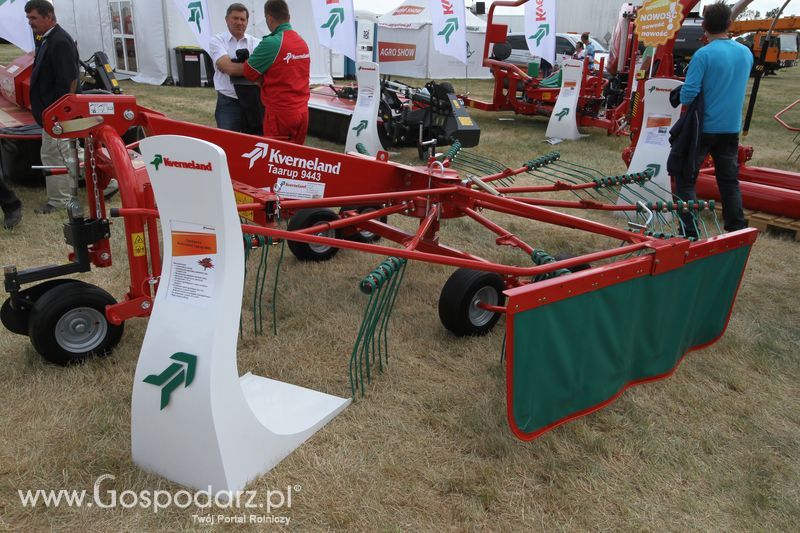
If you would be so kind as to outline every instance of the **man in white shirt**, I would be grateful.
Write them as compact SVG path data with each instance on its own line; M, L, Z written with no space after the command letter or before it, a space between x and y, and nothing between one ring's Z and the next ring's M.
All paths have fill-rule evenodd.
M235 73L236 63L244 61L237 58L237 50L246 49L249 55L259 42L245 31L249 20L249 12L246 6L240 3L233 3L227 9L225 19L228 31L213 36L210 42L210 54L215 65L214 86L217 92L217 103L215 113L217 128L234 131L242 131L246 121L245 115L247 111L238 98L230 77L230 73Z

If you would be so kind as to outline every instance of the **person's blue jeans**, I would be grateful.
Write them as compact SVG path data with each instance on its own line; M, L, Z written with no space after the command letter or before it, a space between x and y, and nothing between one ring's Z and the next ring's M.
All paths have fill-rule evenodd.
M743 212L741 195L738 178L739 169L738 160L738 134L712 134L702 133L696 156L698 169L706 157L710 153L714 161L716 179L723 208L724 229L728 232L739 230L747 227ZM676 176L676 195L682 200L696 200L695 189L697 174L688 177L682 176ZM698 237L694 228L693 217L689 212L681 215L687 237Z
M217 103L215 113L215 118L218 128L220 129L241 132L243 123L243 110L238 99L232 98L217 92Z

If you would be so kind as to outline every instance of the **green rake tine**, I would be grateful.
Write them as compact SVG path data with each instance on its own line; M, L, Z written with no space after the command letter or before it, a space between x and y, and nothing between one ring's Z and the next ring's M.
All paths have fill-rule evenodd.
M268 251L265 245L265 240L263 236L258 236L258 241L261 248L261 255L256 276L256 284L253 301L254 311L254 334L259 335L263 334L263 292L267 274L267 265Z
M252 240L253 236L249 234L243 234L244 260L244 270L243 285L246 286L247 275L248 273L248 262L250 254L250 250L252 246ZM239 328L239 338L242 339L243 337L243 315L244 314L240 313Z
M370 294L370 298L364 312L364 317L361 324L353 350L351 354L349 373L350 373L351 393L354 398L359 384L361 382L361 388L362 398L364 395L363 380L359 379L361 368L356 366L356 360L360 361L357 357L360 350L359 348L363 338L367 323L367 317L370 310L374 293Z
M399 260L401 261L400 265L394 275L392 280L391 293L391 297L389 301L387 310L384 314L379 332L379 344L382 337L383 339L383 354L388 365L388 323L394 308L397 296L399 292L399 288L403 280L406 264L407 264L405 260Z
M280 270L284 256L286 241L282 239L281 244L280 252L275 271L272 299L272 315L273 335L277 336L277 300L279 280ZM273 243L271 237L269 240L270 245Z

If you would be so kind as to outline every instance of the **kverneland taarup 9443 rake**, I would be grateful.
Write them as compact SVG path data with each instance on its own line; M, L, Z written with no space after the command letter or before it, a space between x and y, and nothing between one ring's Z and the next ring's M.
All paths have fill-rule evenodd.
M148 136L171 134L206 140L223 148L249 246L284 239L298 260L330 260L341 248L389 256L360 286L372 296L350 365L354 394L359 388L385 332L385 313L392 306L405 261L423 261L456 267L440 294L439 313L443 325L457 336L485 334L504 314L508 420L513 431L521 439L531 439L564 422L603 407L631 385L668 376L687 352L714 343L725 329L756 231L749 229L715 237L714 207L705 202L648 202L649 173L606 177L550 153L511 168L455 146L424 166L413 167L391 162L385 152L371 157L338 153L176 121L137 105L134 96L67 95L45 113L45 129L56 136L86 140L87 217L76 200L64 232L73 251L66 265L24 270L5 268L5 288L11 295L2 308L3 324L13 332L30 336L33 345L46 359L63 364L111 349L119 341L125 319L149 316L162 269L155 205L149 176L160 164L200 172L203 162L171 160L168 147L148 161L124 145L120 137L132 126L141 126ZM109 223L102 195L97 194L113 176L119 181L122 207L110 214L124 219L130 275L129 291L119 303L101 288L60 276L111 265ZM570 258L555 258L501 225L494 213L515 217L517 224L533 221L608 237L609 248ZM495 235L495 244L516 249L527 266L501 264L446 245L440 239L440 224L458 217L470 219ZM702 240L683 239L680 212L693 212ZM570 210L609 211L623 214L603 223L561 212ZM400 216L419 220L415 232L404 231L390 222ZM537 176L525 186L511 184L515 175Z

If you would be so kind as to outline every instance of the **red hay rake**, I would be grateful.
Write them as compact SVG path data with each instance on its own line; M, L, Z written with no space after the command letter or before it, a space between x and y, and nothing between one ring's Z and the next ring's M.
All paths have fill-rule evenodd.
M491 330L501 315L506 315L506 365L509 424L517 436L528 440L566 421L604 406L632 384L666 377L688 351L713 343L724 331L756 231L749 229L694 242L669 235L672 212L709 210L708 203L637 202L634 186L647 185L650 173L595 178L549 154L511 169L477 160L457 146L425 166L413 167L391 162L385 152L372 157L336 153L177 121L137 105L133 96L68 95L45 113L45 129L58 137L84 138L95 162L85 164L89 217L72 208L65 233L74 250L66 265L26 270L6 267L5 286L11 297L3 306L3 323L14 332L30 335L34 346L48 359L62 364L113 348L125 319L149 316L161 272L157 216L147 169L158 162L144 160L123 144L120 136L132 126L141 126L147 135L176 134L205 140L220 146L226 153L245 233L286 241L298 260L330 260L341 248L408 260L423 261L458 268L443 289L439 309L443 324L456 335L482 335ZM124 219L130 278L129 290L121 302L110 299L101 307L113 337L77 351L65 349L54 332L37 322L43 313L36 302L52 290L64 294L66 281L52 278L111 265L107 212L100 192L112 177L119 181L122 207L109 213ZM555 259L490 218L494 212L607 237L620 245L572 258ZM519 250L532 266L516 266L495 262L441 243L439 231L444 220L467 217L495 235L495 244ZM551 210L555 208L618 212L628 215L627 229ZM520 174L533 174L550 181L539 186L513 186L508 182ZM386 218L399 215L419 220L415 232L403 231ZM611 192L623 188L633 201L616 206ZM568 200L527 196L532 193L562 193L575 196ZM100 120L89 107L114 110ZM70 305L87 307L76 292ZM47 279L51 281L24 290L23 285Z

